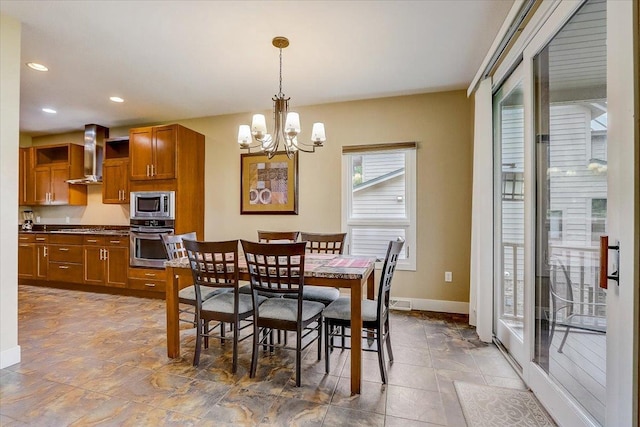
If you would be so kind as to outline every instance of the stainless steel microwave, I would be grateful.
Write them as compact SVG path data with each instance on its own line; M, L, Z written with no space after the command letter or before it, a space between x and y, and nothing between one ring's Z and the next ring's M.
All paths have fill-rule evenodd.
M140 191L138 192L131 192L130 199L130 219L175 219L175 191Z

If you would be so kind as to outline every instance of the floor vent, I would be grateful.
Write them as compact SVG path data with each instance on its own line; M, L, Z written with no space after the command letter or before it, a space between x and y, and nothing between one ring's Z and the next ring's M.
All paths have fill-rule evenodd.
M389 304L389 308L394 310L411 311L412 307L412 305L411 300L407 299L395 298L391 298Z

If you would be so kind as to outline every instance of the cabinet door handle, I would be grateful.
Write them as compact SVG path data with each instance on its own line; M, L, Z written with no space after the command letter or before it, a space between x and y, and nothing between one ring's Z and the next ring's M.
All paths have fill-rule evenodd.
M19 237L19 240L28 240L28 238L26 237Z
M88 239L87 242L91 243L95 243L98 241L95 239Z
M151 165L147 164L146 167L146 176L149 177L150 175L149 170L150 170L149 166Z
M62 265L57 268L61 269L67 269L70 267L68 266Z
M152 283L144 283L145 286L151 287L155 287L156 285Z
M69 248L65 248L63 247L64 248L59 248L59 251L63 251L65 252L69 251Z
M50 193L50 202L56 201L55 200L55 193Z
M47 246L44 246L43 251L43 257L47 257Z
M154 273L145 273L145 276L152 277L156 277L156 274Z
M38 237L37 236L36 241L44 241L45 239L46 238Z
M99 260L103 260L103 249L100 249L99 256Z
M151 175L154 176L156 175L155 170L155 165L152 164L151 167Z
M108 250L106 249L104 249L104 259L105 261L108 260Z
M27 244L19 244L20 247L28 247L31 245Z
M110 240L109 243L114 244L119 244L122 242L119 240Z

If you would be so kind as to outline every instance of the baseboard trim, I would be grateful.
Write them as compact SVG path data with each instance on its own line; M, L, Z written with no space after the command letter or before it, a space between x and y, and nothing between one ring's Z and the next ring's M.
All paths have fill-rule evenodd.
M413 310L441 312L460 314L469 314L469 303L467 302L438 300L424 299L416 299L412 298L411 301Z
M10 366L20 363L21 359L21 350L19 345L14 347L0 352L0 370Z

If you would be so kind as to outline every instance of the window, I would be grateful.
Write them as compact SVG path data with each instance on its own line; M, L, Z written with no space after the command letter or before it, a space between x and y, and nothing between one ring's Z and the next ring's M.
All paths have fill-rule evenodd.
M523 172L508 172L502 171L502 201L517 200L524 200L524 177Z
M343 231L347 232L347 252L352 255L369 256L384 259L389 241L402 237L405 241L397 268L411 270L415 270L415 236L416 176L415 143L400 143L377 146L357 146L343 147Z
M605 235L606 233L607 199L597 198L599 199L591 199L591 239L593 243L599 241L601 235Z
M549 234L547 238L557 240L562 240L563 210L549 210Z

